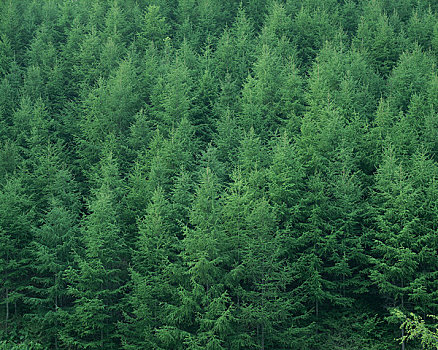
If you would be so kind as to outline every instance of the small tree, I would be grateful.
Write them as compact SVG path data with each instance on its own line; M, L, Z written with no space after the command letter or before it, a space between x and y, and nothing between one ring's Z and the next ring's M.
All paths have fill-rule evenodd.
M392 315L399 319L403 321L399 328L404 329L405 334L400 340L402 343L407 341L417 339L421 341L422 349L427 350L434 350L438 349L438 324L432 325L426 324L425 320L411 312L408 316L399 310L396 309L392 311ZM428 317L438 322L438 317L433 315L428 315Z

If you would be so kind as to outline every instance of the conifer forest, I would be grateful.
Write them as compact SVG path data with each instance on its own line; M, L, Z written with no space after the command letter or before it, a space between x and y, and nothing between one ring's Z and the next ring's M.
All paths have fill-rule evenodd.
M0 0L0 350L80 349L131 350L412 350L437 349L438 273L438 0Z

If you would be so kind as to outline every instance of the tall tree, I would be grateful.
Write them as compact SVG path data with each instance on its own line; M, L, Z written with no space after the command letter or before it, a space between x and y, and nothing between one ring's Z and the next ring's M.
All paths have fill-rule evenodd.
M171 232L169 220L170 206L168 201L164 198L164 194L161 188L157 188L154 192L144 215L138 222L138 238L133 258L134 265L131 270L130 292L128 297L129 311L126 315L126 324L122 326L124 349L134 349L140 347L158 348L161 343L155 332L157 328L167 323L164 305L171 303L178 296L173 275L174 266L178 261L178 238Z
M267 46L264 46L253 68L253 74L248 77L247 81L242 90L241 123L244 130L248 131L252 128L265 139L270 134L285 124L287 118L294 118L302 112L303 108L303 96L301 79L294 64L283 66L279 58L275 52ZM298 129L298 124L294 126Z
M369 60L369 63L373 65L383 77L387 77L396 63L403 48L401 44L403 43L402 38L395 30L384 11L381 1L376 0L368 3L364 6L363 14L359 23L356 36L353 40L356 46L362 50Z
M34 216L33 209L33 204L24 188L23 177L17 174L13 177L8 179L3 185L0 192L1 199L0 210L0 235L1 243L0 258L2 262L1 266L2 316L2 321L5 337L7 339L18 338L25 335L25 330L23 327L23 316L28 310L24 303L26 293L26 289L30 284L30 259L27 248L32 240L32 236L31 227Z
M123 287L127 279L127 259L129 258L123 236L118 223L120 210L118 206L122 189L119 178L118 169L110 151L102 160L97 170L102 177L96 175L92 196L88 204L89 213L83 220L82 231L83 253L77 252L76 260L77 268L71 268L66 272L70 295L74 298L74 309L64 317L64 328L60 338L66 346L72 346L82 349L96 349L104 347L110 349L114 349L118 347L116 324L121 318L120 301Z
M392 148L387 148L378 171L373 196L373 202L374 207L373 214L375 221L372 228L374 236L370 259L372 266L370 273L370 277L382 296L381 308L398 307L405 310L409 308L409 296L412 292L413 283L418 276L419 258L416 248L416 234L419 221L418 210L422 207L414 203L420 203L420 194L404 164L397 159Z

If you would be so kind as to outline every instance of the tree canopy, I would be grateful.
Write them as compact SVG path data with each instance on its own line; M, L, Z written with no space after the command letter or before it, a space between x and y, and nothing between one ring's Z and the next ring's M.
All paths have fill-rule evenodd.
M99 349L218 350L411 349L436 348L437 338L430 325L438 311L438 2L431 0L64 0L0 0L0 349Z

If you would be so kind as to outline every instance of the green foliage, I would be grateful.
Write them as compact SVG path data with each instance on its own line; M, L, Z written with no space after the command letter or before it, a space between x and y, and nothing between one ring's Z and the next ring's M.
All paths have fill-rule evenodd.
M247 131L254 127L255 132L265 138L267 134L271 134L283 125L288 120L293 119L303 111L303 99L302 82L300 77L294 64L287 65L283 68L279 57L267 46L263 46L262 51L254 65L252 75L249 76L242 90L241 123L243 129Z
M398 64L394 69L391 76L388 80L390 95L389 99L395 109L406 111L406 109L410 100L414 94L420 95L423 93L422 89L427 87L427 83L430 78L436 64L434 58L423 52L417 47L413 51L402 55Z
M325 9L312 9L303 5L293 20L292 33L293 43L297 49L299 64L304 68L310 67L314 59L326 40L335 37L336 33L335 27L330 23L330 19Z
M438 79L435 71L438 51L437 1L391 0L358 1L354 0L178 0L0 0L0 349L156 349L160 350L339 349L345 350L435 347L436 335L424 319L438 310L438 99Z
M395 29L390 22L382 7L381 1L375 0L365 4L362 17L358 25L356 36L353 41L358 48L364 52L368 59L370 64L374 66L383 77L387 77L392 69L395 65L402 50L401 39L400 34L396 33Z
M325 105L330 105L336 108L344 115L346 119L351 119L356 112L361 118L371 120L376 108L376 103L382 90L381 89L382 80L369 65L363 55L357 51L344 52L342 48L337 48L333 45L327 44L319 53L308 81L309 85L307 99L311 109L318 109Z
M164 17L160 13L160 7L154 5L150 5L147 9L144 15L143 19L142 28L138 36L138 44L140 48L146 48L150 42L153 42L155 46L162 47L164 44L164 40L169 32L169 26Z
M428 324L419 316L412 313L408 315L403 314L400 310L396 309L392 311L393 315L402 321L400 328L404 329L406 333L400 340L402 342L410 340L414 340L418 339L421 341L421 345L423 349L435 349L438 337L436 324L435 326L435 330ZM427 316L433 320L437 320L437 317L432 315Z

